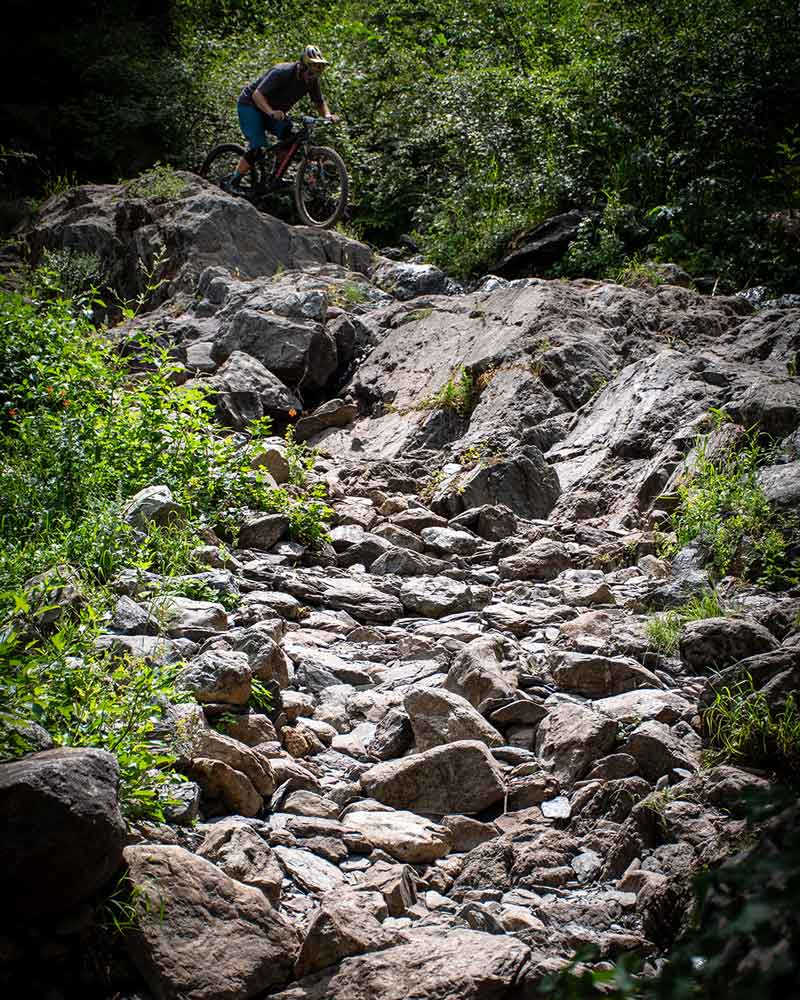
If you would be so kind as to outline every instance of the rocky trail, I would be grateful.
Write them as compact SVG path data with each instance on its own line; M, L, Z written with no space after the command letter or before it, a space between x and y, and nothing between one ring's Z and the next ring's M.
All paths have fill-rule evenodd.
M701 766L701 706L722 678L752 675L765 692L797 691L800 678L800 595L723 580L718 589L735 613L685 626L678 655L658 651L645 630L654 610L671 608L711 586L698 550L690 545L670 561L659 557L661 536L670 530L668 500L701 431L719 445L738 427L757 426L776 440L775 463L760 474L770 500L790 512L800 507L800 380L788 373L800 354L800 309L754 309L742 298L704 297L676 283L638 289L606 283L487 278L467 292L431 266L387 259L338 234L291 228L187 175L183 197L163 205L125 198L119 188L80 188L47 203L30 238L34 252L64 246L97 252L127 296L141 292L136 261L166 247L165 279L149 312L112 332L122 345L146 327L183 363L185 383L211 386L219 419L237 433L265 414L281 429L294 409L296 437L319 450L309 481L325 483L334 513L331 541L314 550L289 540L284 516L252 512L232 553L210 538L197 579L230 602L175 598L155 613L134 570L114 581L120 600L101 644L159 662L182 662L180 681L197 703L172 706L164 725L180 744L182 783L166 824L144 823L125 832L115 802L116 764L102 751L54 748L5 766L0 794L26 804L28 816L62 824L39 858L43 892L76 899L106 881L122 861L151 905L141 909L128 952L144 983L130 998L325 1000L522 1000L585 944L596 945L604 959L637 949L656 965L683 917L692 874L738 848L745 822L732 806L743 787L767 785L767 775L732 765ZM174 506L167 490L156 485L131 499L127 513L135 524L165 517ZM289 479L283 438L264 440L261 460L279 485ZM455 408L436 405L444 386L461 381L470 398ZM8 892L31 896L30 861L6 879ZM263 711L248 707L255 678L272 693ZM708 412L724 409L734 419L714 430ZM41 790L58 786L57 807Z

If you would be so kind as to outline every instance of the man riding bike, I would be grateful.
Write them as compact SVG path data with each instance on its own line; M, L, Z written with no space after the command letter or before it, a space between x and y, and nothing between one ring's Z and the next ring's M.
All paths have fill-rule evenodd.
M319 79L328 62L315 45L307 45L298 61L278 64L243 89L238 99L237 108L241 128L248 142L248 148L232 175L222 186L231 193L239 193L240 181L251 169L260 148L267 145L267 131L281 140L291 133L292 122L287 113L297 101L307 94L318 109L320 116L335 122L340 119L331 113L321 92Z

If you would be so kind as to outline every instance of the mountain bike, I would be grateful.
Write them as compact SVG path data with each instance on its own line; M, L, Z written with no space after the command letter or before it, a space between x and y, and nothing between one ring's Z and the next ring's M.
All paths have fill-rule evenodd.
M349 192L349 180L345 164L339 154L330 147L311 145L314 129L329 122L323 118L302 115L288 137L272 146L260 149L251 171L240 181L239 194L261 209L277 193L292 191L298 215L305 224L322 229L332 226L345 213ZM244 147L234 144L220 144L208 153L199 171L201 176L220 186L231 176L245 152ZM291 181L286 176L299 154L300 158Z

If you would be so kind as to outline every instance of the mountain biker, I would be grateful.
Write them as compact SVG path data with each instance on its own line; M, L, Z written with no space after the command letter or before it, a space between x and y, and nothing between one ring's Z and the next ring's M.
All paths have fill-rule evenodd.
M306 45L298 61L277 64L256 80L244 87L238 99L237 108L240 126L248 142L248 148L232 175L221 186L230 193L239 193L240 181L251 169L259 149L267 144L266 132L274 134L279 141L291 134L293 124L287 113L298 100L308 95L319 111L320 116L334 122L339 120L338 116L331 113L321 92L319 79L328 63L316 45Z

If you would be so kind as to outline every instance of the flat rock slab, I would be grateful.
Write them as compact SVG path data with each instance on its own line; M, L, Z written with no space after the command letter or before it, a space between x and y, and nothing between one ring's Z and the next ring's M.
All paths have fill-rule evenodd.
M308 892L321 894L335 888L345 882L345 876L336 866L311 852L302 849L276 846L274 852L287 875Z
M139 888L136 929L125 936L131 957L158 1000L245 1000L269 988L283 984L290 978L299 947L298 935L289 921L271 906L262 892L226 876L215 865L177 846L139 845L126 848L124 854L133 883Z
M448 854L452 847L452 836L447 828L408 811L392 810L388 811L355 811L347 813L346 825L362 834L372 847L381 849L398 861L413 864L430 863Z
M395 808L435 814L480 812L501 799L505 791L502 774L485 744L474 741L460 741L397 760L376 765L361 776L361 784L365 794Z
M491 746L501 746L504 741L502 735L462 696L447 690L428 688L414 688L404 698L404 707L410 719L418 752L423 752L436 746L462 740L477 740Z
M347 579L331 580L325 589L323 602L326 607L346 611L361 623L390 624L404 613L403 604L394 596L359 580Z
M405 936L406 943L377 952L346 959L338 966L302 980L290 988L275 994L271 1000L426 1000L500 1000L508 995L530 952L528 947L514 938L468 930L450 930L444 933L439 927L408 931Z
M643 687L652 688L662 687L658 677L635 660L628 657L609 657L573 652L566 652L561 654L552 669L552 674L560 689L583 695L590 698L603 698Z
M400 599L406 611L426 617L437 619L449 614L483 608L490 601L491 593L488 587L464 583L440 577L420 576L405 582L400 593Z

